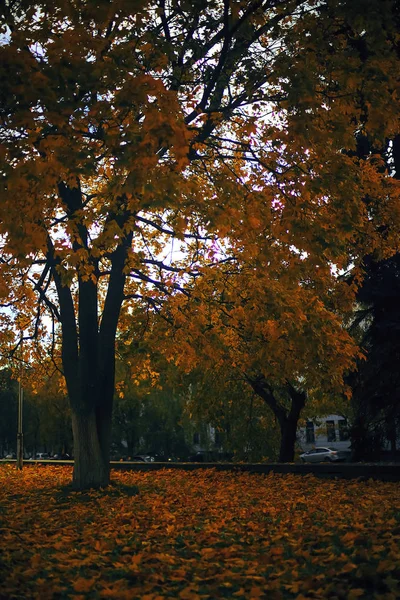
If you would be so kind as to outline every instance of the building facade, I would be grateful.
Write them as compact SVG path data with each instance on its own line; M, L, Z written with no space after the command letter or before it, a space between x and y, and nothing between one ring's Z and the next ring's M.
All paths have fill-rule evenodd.
M306 451L318 446L329 447L339 451L350 451L350 444L348 428L348 424L345 417L338 415L328 415L328 416L307 421L306 426L298 429L298 441L302 450Z

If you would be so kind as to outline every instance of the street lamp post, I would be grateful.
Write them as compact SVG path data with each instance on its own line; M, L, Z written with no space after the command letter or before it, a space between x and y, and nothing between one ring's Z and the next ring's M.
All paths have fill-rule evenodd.
M17 441L17 464L16 462L17 469L22 470L23 468L23 397L22 374L22 336L21 338L21 364L19 381L18 392L18 418Z

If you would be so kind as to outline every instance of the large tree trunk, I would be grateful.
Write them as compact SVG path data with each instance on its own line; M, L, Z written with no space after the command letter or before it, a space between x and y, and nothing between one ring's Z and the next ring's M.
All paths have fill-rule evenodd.
M298 422L298 418L293 419L285 418L280 424L281 438L279 454L279 462L294 462L297 428Z
M297 427L301 412L305 405L306 399L306 393L295 389L289 381L283 390L290 400L290 406L288 410L276 396L276 393L263 376L254 379L247 377L248 381L254 390L266 403L272 410L279 424L281 434L281 438L279 454L279 462L294 462Z
M48 259L58 294L62 332L62 361L71 407L74 444L74 463L73 486L78 489L97 488L107 486L111 477L109 463L112 413L115 377L115 339L121 307L124 297L125 274L124 269L127 252L132 243L132 232L122 237L119 244L110 255L111 266L107 291L100 320L98 313L99 300L98 295L98 258L91 253L88 232L79 215L82 208L82 195L78 181L77 187L71 188L63 183L59 183L59 191L67 210L67 215L74 223L76 234L73 244L74 251L83 251L88 258L87 262L77 267L78 293L78 312L71 291L60 275L61 260L56 255L52 241L48 238ZM130 214L124 207L124 197L119 199L121 212L113 217L121 228Z
M108 451L103 446L102 441L99 435L97 420L94 413L87 415L80 415L73 412L72 413L72 425L74 441L74 461L73 486L77 489L81 489L105 487L109 484L110 472L109 462L106 458Z
M74 463L73 486L78 489L98 488L107 486L110 481L110 450L115 364L114 352L112 350L110 360L102 362L103 372L94 364L91 370L86 373L86 378L81 371L80 377L76 376L74 380L78 380L79 389L69 382L74 448ZM84 356L81 351L78 362L84 362ZM87 379L93 383L88 384Z
M280 462L294 462L296 438L298 423L302 409L304 408L306 401L306 392L297 390L290 382L287 382L286 390L290 398L290 408L283 423L280 423L281 429L281 442L279 458Z

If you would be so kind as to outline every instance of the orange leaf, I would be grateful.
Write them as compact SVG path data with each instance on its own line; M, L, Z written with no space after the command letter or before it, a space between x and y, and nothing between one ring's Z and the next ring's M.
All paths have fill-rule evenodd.
M73 589L77 592L87 592L91 590L96 580L95 578L90 579L86 579L82 577L81 577L76 580L76 581L73 586Z

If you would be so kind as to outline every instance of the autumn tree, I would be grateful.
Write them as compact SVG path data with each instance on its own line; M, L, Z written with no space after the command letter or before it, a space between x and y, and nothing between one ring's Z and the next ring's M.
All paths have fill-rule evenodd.
M29 379L24 390L24 445L28 453L34 456L38 451L43 450L52 454L65 454L72 455L72 442L71 417L69 404L64 381L59 372L49 369L47 375L36 381L34 387L29 387Z
M152 349L146 346L143 339L139 353L136 342L143 336L133 334L130 338L129 329L117 339L116 388L113 419L112 436L115 452L129 456L150 452L159 459L173 456L187 459L190 453L183 417L186 403L186 387L182 387L182 379L175 366L158 354L156 348ZM123 339L130 339L130 344L126 346ZM134 318L134 323L138 325L138 320Z
M215 401L197 394L198 413L213 415L213 411L224 410L218 400L219 394L228 395L232 380L242 387L242 394L232 395L232 400L240 406L245 420L245 399L251 392L266 404L280 431L279 460L286 463L294 460L297 427L309 393L330 395L347 393L343 375L354 366L358 350L357 344L343 325L346 314L352 307L352 292L347 283L338 279L329 269L313 268L308 260L287 249L286 261L282 252L276 251L281 260L264 272L260 261L250 262L247 252L240 263L238 253L234 262L205 270L188 297L182 294L175 295L164 307L165 316L172 321L173 327L167 322L158 324L157 347L164 350L166 356L171 356L182 371L205 371L204 379L215 379ZM225 394L219 391L225 385Z
M208 269L207 280L198 281L190 298L180 297L171 305L180 331L175 337L175 351L179 334L187 342L179 361L195 364L196 348L212 362L225 361L240 373L273 410L281 428L280 460L293 460L297 423L306 401L308 390L337 394L358 350L343 327L354 300L354 293L365 272L364 258L368 252L378 259L397 251L399 183L393 173L398 125L393 91L398 87L399 62L398 19L394 3L385 3L383 13L377 3L368 3L370 11L361 17L358 2L351 5L329 2L320 10L311 10L307 19L294 19L286 38L288 52L280 55L274 65L284 93L277 103L286 120L279 132L271 126L259 134L248 149L259 169L240 168L236 162L236 171L213 171L212 147L206 145L203 158L207 163L215 197L220 199L229 188L230 206L215 205L214 215L225 208L225 220L218 231L230 240L212 249L215 255L226 256L230 266ZM238 139L228 135L219 139L220 146L238 156ZM352 272L351 290L337 278L338 271L351 268ZM241 176L240 198L235 194ZM272 184L278 176L279 185Z
M69 0L65 2L9 0L1 4L1 178L0 231L1 237L0 294L2 301L2 343L4 355L15 350L14 316L25 338L48 337L57 359L57 334L60 326L62 341L60 358L71 404L75 459L74 484L79 488L109 484L109 450L115 374L115 340L121 317L139 297L157 310L164 298L200 276L204 264L223 260L214 240L232 234L237 243L228 247L228 255L245 245L249 253L263 239L264 267L280 243L342 267L363 243L376 248L380 236L371 238L363 199L368 193L375 222L394 215L399 189L379 171L372 156L361 162L340 149L353 147L355 130L361 127L378 139L392 136L398 124L398 40L393 26L396 2L369 0L367 12L361 2L286 0L213 0L208 3L158 0L114 1ZM257 234L254 243L244 234L248 223ZM393 226L384 243L389 249L397 228ZM174 255L181 244L185 254Z
M147 311L137 303L135 310L122 316L123 330L117 335L117 377L114 422L114 434L123 431L129 447L137 448L142 437L146 448L162 454L186 457L193 454L193 435L200 434L201 446L215 459L223 456L251 460L277 456L277 437L273 414L261 400L256 398L241 373L237 373L225 356L221 360L221 354L214 340L204 335L204 317L209 311L202 300L208 296L210 305L217 292L212 281L206 285L207 275L204 270L202 276L203 288L201 294L187 288L188 295L173 295L160 312ZM190 310L194 303L198 311ZM210 435L210 425L216 433ZM181 303L182 299L186 299L187 306Z
M211 365L204 361L199 354L197 366L185 379L190 382L190 386L186 404L186 412L198 432L202 425L211 425L214 430L214 437L211 447L215 457L221 460L227 460L257 462L263 460L276 460L279 452L279 428L272 412L266 404L253 391L238 370L232 368L228 360L219 365L217 360Z
M276 86L266 87L276 44L276 28L288 19L302 2L223 2L201 3L111 2L22 2L2 3L1 92L2 143L1 148L2 197L1 222L2 245L1 290L3 305L25 317L24 337L43 335L42 317L46 312L62 332L62 364L71 404L75 449L74 484L79 487L107 485L109 478L109 448L114 378L115 337L123 300L145 295L156 306L158 292L148 293L152 284L163 294L174 285L164 272L161 253L167 236L183 237L186 230L194 229L196 254L200 251L198 228L207 221L207 206L204 176L194 170L190 177L187 171L190 161L201 162L200 146L230 123L248 139L249 105L276 96ZM3 313L3 345L12 345L9 331L13 312Z

